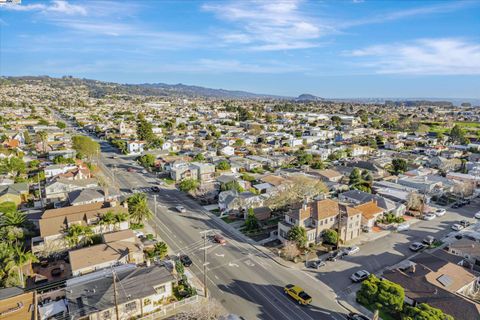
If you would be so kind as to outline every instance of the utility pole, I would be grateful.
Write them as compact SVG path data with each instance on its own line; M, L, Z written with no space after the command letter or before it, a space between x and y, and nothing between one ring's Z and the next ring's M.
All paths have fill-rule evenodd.
M37 172L37 178L39 191L39 195L42 207L44 206L42 194L41 184L40 181L39 172Z
M117 290L116 279L116 275L114 270L112 267L113 282L114 296L114 300L116 316L116 320L120 320L119 314L119 310L117 296Z
M155 217L157 217L157 195L155 194L153 195L154 201L154 209Z
M211 231L212 230L206 230L201 232L199 232L203 234L204 244L204 255L203 272L204 292L205 298L209 297L208 296L207 279L207 264L208 266L207 257L207 233Z

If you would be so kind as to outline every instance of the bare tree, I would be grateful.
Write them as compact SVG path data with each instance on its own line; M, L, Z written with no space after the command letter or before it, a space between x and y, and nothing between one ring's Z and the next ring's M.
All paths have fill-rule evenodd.
M174 319L179 320L215 320L228 313L226 311L223 307L216 299L209 298L199 303L193 304L187 307L181 312L176 315Z
M467 197L472 196L475 190L474 184L470 182L463 182L455 181L455 183L453 189L453 193L462 197Z
M284 257L288 260L292 260L300 255L300 251L298 248L297 244L293 241L287 241L282 249Z
M407 198L407 202L406 204L407 210L411 210L420 211L422 208L423 201L423 197L421 194L417 193L410 193Z
M266 205L274 209L279 208L308 199L312 199L314 197L327 192L327 189L324 183L318 179L312 178L305 175L295 175L288 178L288 182L281 186L279 191L266 201Z

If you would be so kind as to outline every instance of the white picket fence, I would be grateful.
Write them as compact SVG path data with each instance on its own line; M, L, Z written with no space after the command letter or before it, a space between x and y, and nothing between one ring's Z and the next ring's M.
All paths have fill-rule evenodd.
M145 320L151 320L160 319L170 314L174 314L176 309L178 309L186 305L197 303L200 299L199 295L198 294L194 296L184 299L180 301L163 306L162 307L161 309L155 312L138 319Z

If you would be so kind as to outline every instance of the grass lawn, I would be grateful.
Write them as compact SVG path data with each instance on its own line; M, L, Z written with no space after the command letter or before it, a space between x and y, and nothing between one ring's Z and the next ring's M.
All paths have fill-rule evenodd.
M171 185L175 184L175 180L168 178L164 178L162 179L166 184Z
M227 223L231 223L237 221L237 219L232 219L228 216L223 216L225 217L220 218Z

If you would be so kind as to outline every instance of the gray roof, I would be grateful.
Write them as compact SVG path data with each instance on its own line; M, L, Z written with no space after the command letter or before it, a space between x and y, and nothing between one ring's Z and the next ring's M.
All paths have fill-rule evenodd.
M390 211L396 208L396 203L391 200L385 198L381 196L372 194L357 190L350 190L343 193L341 194L347 198L348 198L352 199L361 203L365 203L370 201L373 200L377 202L377 205L383 209Z
M29 184L25 182L21 183L17 183L10 185L0 185L0 195L9 193L10 194L20 195L22 193L28 193L29 189Z
M110 271L105 277L99 278L91 278L85 281L67 286L66 291L66 296L70 312L72 319L78 319L93 313L114 307L114 300L113 277ZM117 302L121 304L137 299L147 297L156 293L154 286L160 285L174 281L175 277L163 266L156 266L137 268L131 270L122 270L116 272L117 280Z

